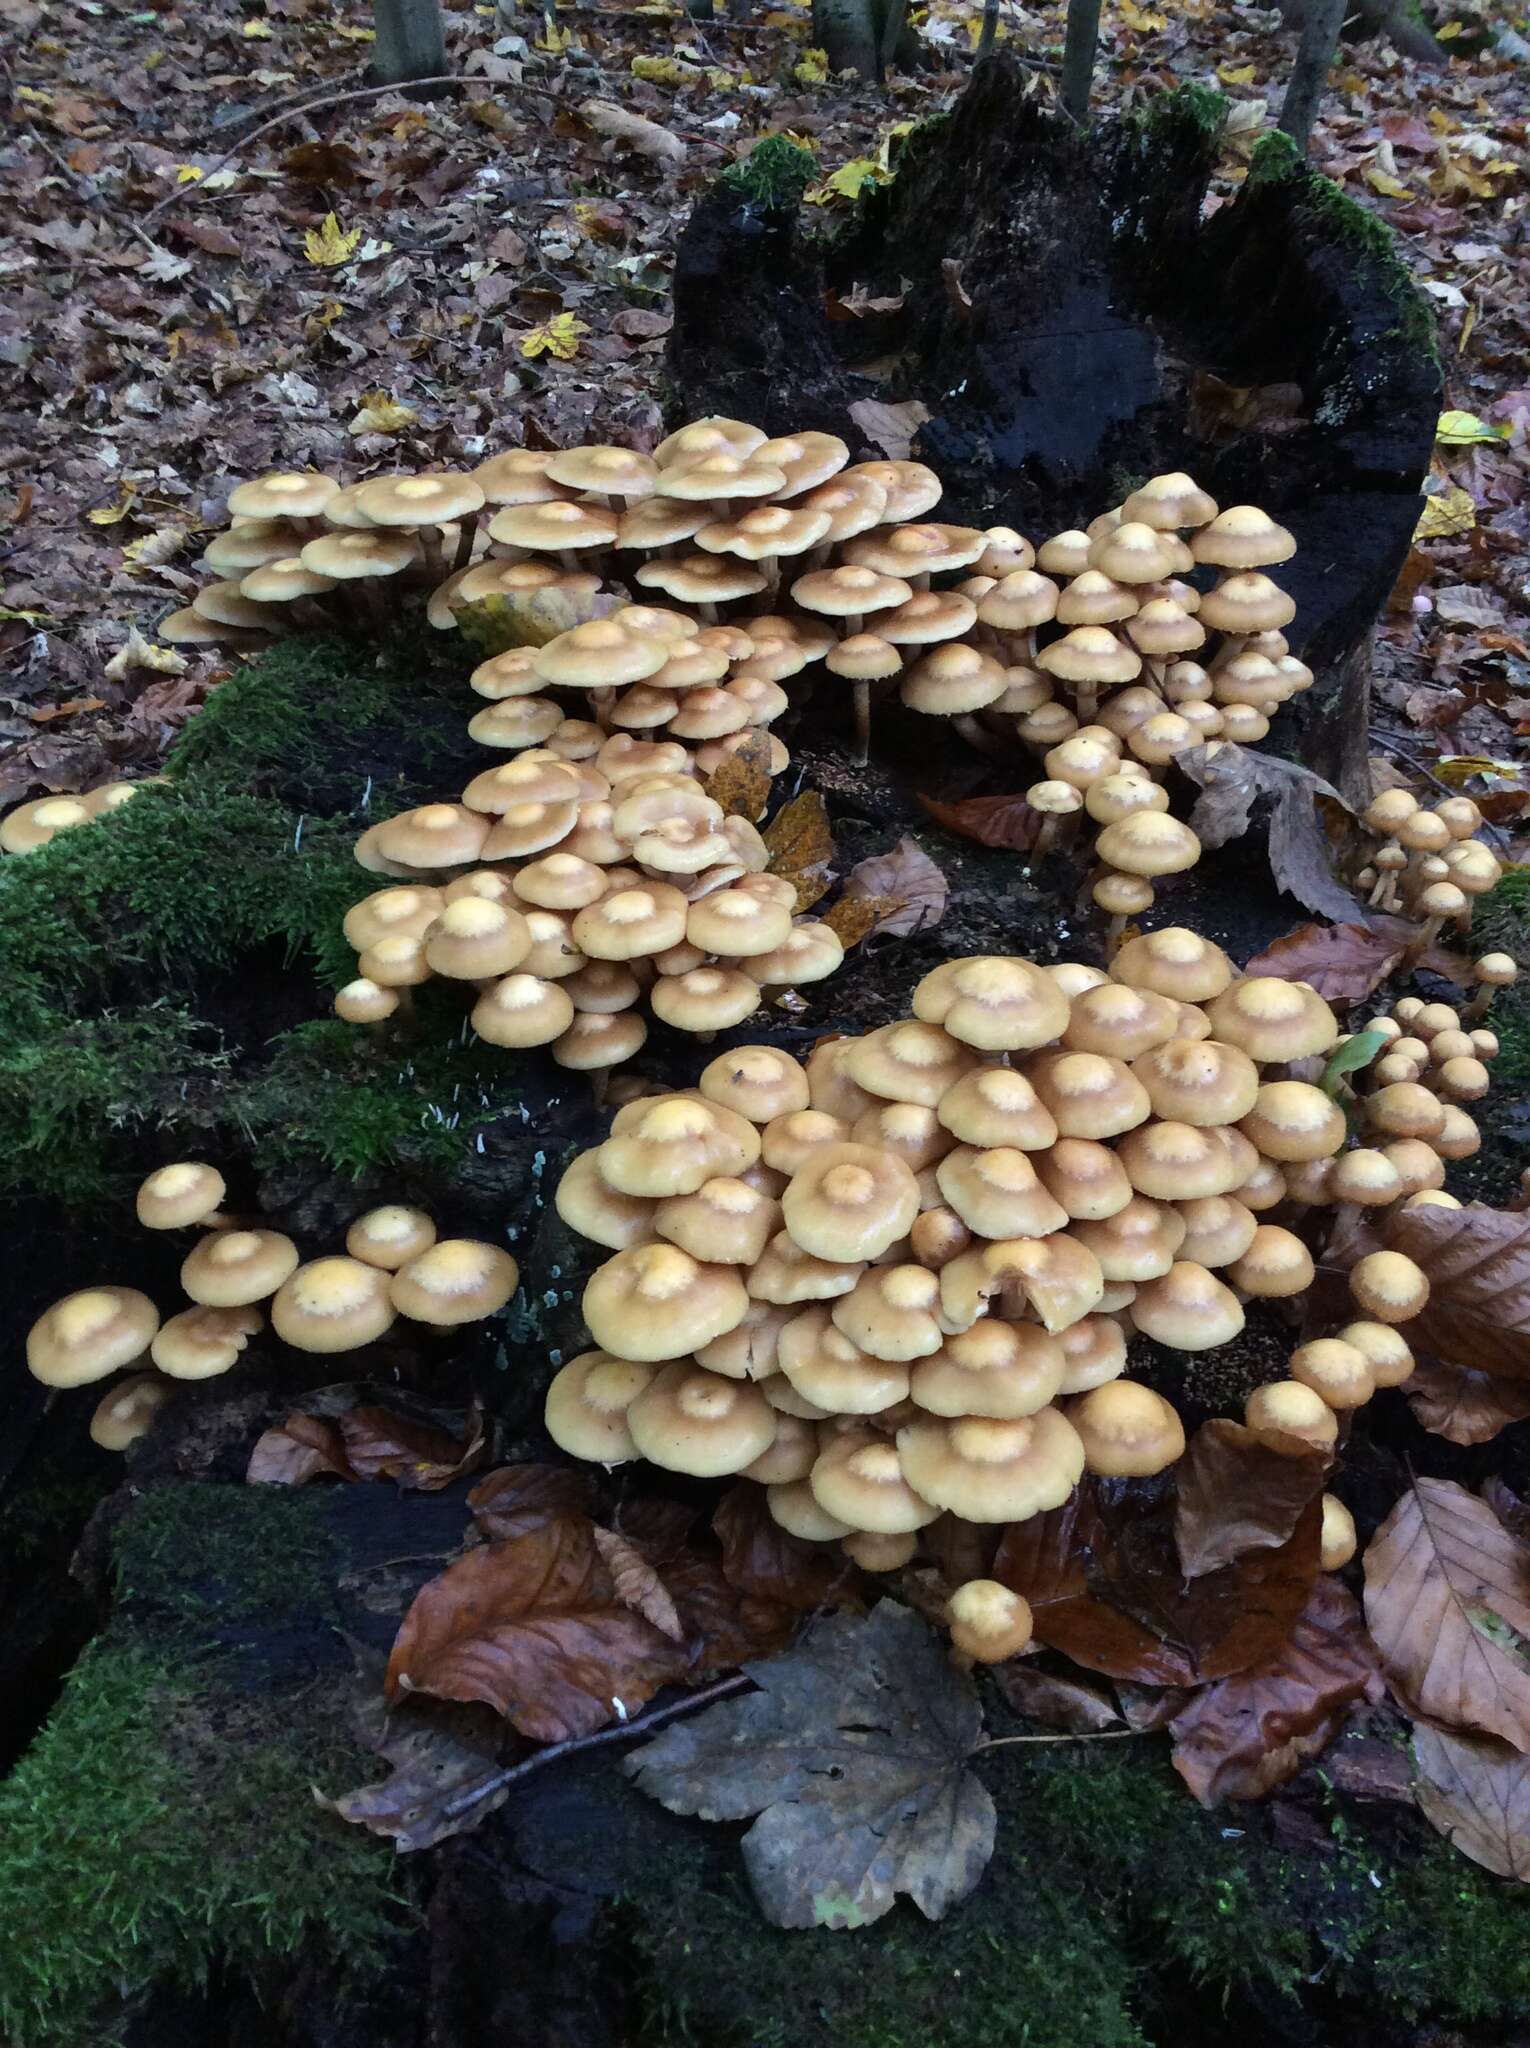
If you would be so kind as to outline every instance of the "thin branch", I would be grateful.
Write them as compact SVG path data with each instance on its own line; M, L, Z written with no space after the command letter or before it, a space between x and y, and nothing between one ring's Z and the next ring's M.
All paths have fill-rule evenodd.
M741 1672L631 1720L543 1748L527 1759L478 1781L446 1802L440 1810L445 1818L454 1818L473 1809L489 1795L509 1787L564 1757L627 1741L751 1687L754 1681Z
M993 1738L978 1745L970 1754L975 1757L1010 1746L1092 1742L1135 1738L1155 1731L1128 1728L1072 1734L1028 1735Z

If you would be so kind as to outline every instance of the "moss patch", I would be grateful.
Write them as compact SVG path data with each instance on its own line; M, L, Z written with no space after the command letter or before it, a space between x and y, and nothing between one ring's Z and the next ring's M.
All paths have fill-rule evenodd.
M317 1496L278 1489L186 1482L159 1487L139 1500L116 1532L113 1553L120 1594L136 1606L151 1611L158 1625L185 1625L202 1641L210 1629L297 1609L319 1617L332 1612L336 1553Z
M812 152L781 133L766 136L748 155L723 172L719 182L726 190L748 203L764 207L788 209L797 206L808 184L818 175L818 163Z

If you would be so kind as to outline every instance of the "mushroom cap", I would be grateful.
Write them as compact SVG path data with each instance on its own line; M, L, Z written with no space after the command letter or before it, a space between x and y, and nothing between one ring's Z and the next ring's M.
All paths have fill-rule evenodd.
M445 905L423 934L423 951L430 970L449 979L479 980L506 974L521 964L531 948L531 935L523 917L514 909L476 895L462 895Z
M1300 1346L1292 1353L1289 1363L1290 1378L1314 1390L1333 1410L1342 1411L1364 1405L1373 1396L1376 1384L1369 1361L1362 1351L1339 1338L1318 1338Z
M1129 682L1141 672L1141 656L1103 625L1079 625L1038 653L1035 664L1038 668L1065 681L1101 684Z
M595 903L577 913L572 926L575 945L587 956L596 959L622 961L658 953L680 943L686 937L688 905L681 891L669 884L645 880L641 886L615 889Z
M340 487L335 480L318 472L275 471L237 486L229 493L228 510L233 517L259 519L314 517L321 513Z
M175 1390L171 1384L153 1372L140 1372L121 1380L104 1395L92 1415L88 1433L94 1443L108 1451L125 1451L151 1428L159 1409Z
M1269 1448L1297 1455L1307 1446L1330 1452L1337 1441L1337 1415L1314 1390L1294 1380L1284 1379L1255 1388L1245 1403L1245 1422Z
M1304 1293L1314 1280L1314 1265L1310 1254L1300 1239L1282 1227L1259 1223L1247 1249L1226 1268L1228 1278L1241 1290L1253 1296L1277 1298Z
M69 796L48 796L15 806L0 823L0 849L13 854L33 851L47 844L59 833L93 821L93 813L86 799Z
M977 621L977 609L971 600L954 591L916 590L906 603L879 617L877 624L880 637L895 647L929 645L956 638L970 629Z
M961 1145L941 1160L935 1170L940 1193L964 1225L977 1235L993 1239L1045 1235L1064 1226L1069 1217L1042 1183L1029 1153L1011 1145L977 1149Z
M1069 1019L1069 1001L1047 973L1024 960L1003 956L978 956L946 962L925 975L916 986L912 1005L916 1019L942 1027L953 1039L984 1051L1014 1051L1052 1043L1065 1030Z
M1320 1566L1325 1573L1339 1570L1353 1558L1359 1545L1354 1519L1348 1508L1332 1494L1325 1492L1322 1497L1322 1518L1320 1542Z
M1430 1297L1430 1284L1423 1270L1405 1254L1384 1250L1365 1255L1350 1270L1348 1280L1350 1295L1366 1317L1385 1324L1403 1323L1420 1313Z
M1327 1002L1308 984L1265 976L1240 979L1213 999L1207 1008L1214 1036L1242 1049L1258 1062L1281 1063L1330 1052L1338 1039L1338 1024Z
M974 1068L952 1081L939 1096L936 1107L941 1123L962 1143L981 1148L1007 1146L1030 1152L1047 1152L1058 1139L1057 1125L1028 1078L1008 1067Z
M1327 1179L1327 1192L1331 1200L1366 1207L1381 1207L1402 1199L1405 1191L1400 1173L1384 1152L1373 1148L1357 1147L1334 1158Z
M320 576L338 582L395 575L412 566L419 557L418 544L410 533L363 529L324 533L304 543L298 558L304 567Z
M818 1148L794 1174L782 1197L784 1223L794 1242L816 1257L835 1262L877 1258L907 1233L920 1207L918 1183L909 1167L892 1152L862 1144L838 1143Z
M1115 1155L1135 1191L1157 1200L1188 1200L1232 1192L1246 1176L1223 1142L1222 1130L1175 1120L1148 1122L1120 1139Z
M1415 1361L1411 1348L1398 1330L1384 1322L1360 1320L1346 1325L1337 1332L1338 1339L1362 1354L1370 1368L1376 1387L1400 1386L1414 1373Z
M378 831L377 843L384 856L409 868L431 869L462 865L478 860L488 836L488 819L459 804L435 803L405 811L384 822Z
M948 1088L978 1062L969 1047L935 1023L918 1019L890 1023L852 1042L844 1058L846 1072L857 1085L879 1097L937 1107Z
M636 634L619 614L587 621L555 637L535 653L532 664L542 681L561 686L592 688L636 684L657 673L667 661L667 643L661 638Z
M894 1154L916 1175L935 1164L953 1149L953 1138L941 1123L935 1110L919 1105L882 1100L865 1111L850 1129L853 1143Z
M419 885L406 885L374 892L350 908L343 921L342 930L347 942L361 952L387 937L422 938L427 928L440 913L445 899L440 889Z
M1097 838L1095 850L1100 859L1112 867L1128 873L1151 878L1186 871L1200 859L1201 843L1194 831L1167 812L1142 807L1104 827Z
M325 1354L357 1349L383 1335L396 1318L390 1295L390 1276L380 1269L349 1257L326 1256L297 1267L278 1289L271 1303L271 1323L275 1334L294 1349Z
M818 1303L799 1310L780 1330L777 1345L778 1368L805 1399L833 1414L874 1415L908 1397L909 1371L905 1362L884 1360L864 1351L834 1325L829 1307Z
M1259 570L1226 573L1214 589L1203 597L1199 612L1202 623L1231 634L1244 634L1286 626L1295 617L1295 601Z
M76 1291L52 1304L32 1325L26 1341L27 1366L34 1378L51 1387L73 1387L100 1379L144 1356L159 1326L159 1313L150 1299L140 1291L112 1284Z
M485 1318L506 1304L517 1287L520 1273L512 1255L487 1243L465 1239L442 1239L430 1245L394 1272L388 1291L394 1309L415 1320L445 1327Z
M605 444L597 444L554 452L546 460L546 475L555 483L580 491L644 499L655 493L659 470L655 461L631 449Z
M650 1240L654 1234L655 1200L620 1193L605 1182L600 1171L600 1147L579 1153L560 1177L554 1200L556 1211L565 1223L591 1240L615 1251Z
M917 519L937 505L943 492L940 480L933 470L915 461L890 459L868 461L852 465L839 476L838 482L857 480L874 484L885 492L885 507L881 517L888 525Z
M857 1039L847 1036L831 1036L821 1040L810 1053L804 1069L808 1081L810 1105L821 1113L833 1115L848 1126L869 1108L883 1099L862 1088L850 1078L844 1062Z
M1221 993L1232 981L1235 973L1231 962L1219 946L1184 927L1167 927L1125 941L1111 962L1111 978L1180 1001L1201 1003Z
M752 1266L781 1226L780 1203L734 1176L716 1176L692 1193L665 1198L653 1210L652 1227L654 1233L702 1262Z
M626 1427L639 1454L663 1469L708 1478L737 1473L767 1452L776 1438L775 1414L756 1386L711 1372L681 1357L663 1365L626 1409Z
M603 507L554 499L501 507L489 522L488 533L494 541L535 551L566 551L609 547L616 542L619 526L618 517Z
M991 705L1003 696L1009 687L1006 671L995 659L964 643L949 641L921 657L905 674L899 690L902 702L910 708L935 716L962 716Z
M457 520L482 508L485 501L483 490L471 475L444 472L429 472L375 478L358 487L355 504L364 517L375 525L411 527Z
M680 467L720 454L748 455L761 446L767 438L762 430L748 423L720 415L710 415L682 427L661 441L653 452L653 459L660 470Z
M274 517L246 519L215 535L203 552L203 560L222 577L243 574L271 561L290 557L297 553L308 536L304 528L288 519Z
M1058 597L1056 616L1059 624L1070 626L1086 624L1110 624L1131 618L1139 608L1139 598L1130 586L1116 581L1099 569L1090 568L1071 581Z
M692 1193L717 1176L737 1176L760 1158L760 1136L745 1119L714 1103L689 1095L670 1095L632 1106L638 1112L627 1126L618 1124L596 1154L601 1178L618 1193L651 1198Z
M1123 521L1142 523L1161 531L1204 526L1218 516L1216 502L1183 470L1157 475L1127 497L1121 508Z
M1084 1444L1065 1417L1055 1408L1044 1408L1027 1417L1001 1420L992 1418L922 1419L906 1425L897 1434L898 1451L907 1481L923 1499L968 1521L983 1523L1020 1521L1063 1504L1084 1470Z
M1331 1158L1343 1145L1347 1128L1343 1111L1323 1090L1307 1082L1278 1081L1261 1083L1252 1108L1240 1121L1240 1128L1268 1160L1293 1163Z
M503 451L479 464L471 474L482 492L486 503L497 506L556 498L559 494L547 478L547 466L551 457L549 452L519 448Z
M689 905L684 926L684 938L708 953L732 959L768 954L784 944L792 932L792 909L751 888L739 886L715 890Z
M904 1476L899 1450L890 1440L845 1432L823 1446L809 1476L809 1485L817 1505L848 1528L881 1534L911 1533L935 1520L940 1510L918 1496Z
M1370 1126L1390 1136L1418 1138L1432 1140L1439 1138L1445 1130L1444 1106L1429 1089L1416 1083L1398 1082L1383 1086L1363 1099L1364 1118Z
M1157 583L1178 572L1182 559L1178 546L1171 536L1146 523L1122 518L1122 522L1091 545L1088 566L1121 584L1134 585Z
M939 1349L944 1338L939 1319L941 1289L939 1277L920 1265L874 1266L862 1274L848 1293L835 1299L831 1312L835 1327L861 1349L881 1360L904 1361L929 1355Z
M1072 1235L1094 1253L1106 1281L1141 1282L1161 1277L1169 1271L1186 1235L1186 1224L1174 1208L1137 1195L1107 1219L1076 1221Z
M400 998L394 989L386 988L364 976L355 979L338 991L334 999L334 1010L343 1021L359 1024L371 1024L384 1021L398 1011Z
M1087 1392L1124 1373L1127 1358L1126 1339L1119 1323L1111 1315L1099 1314L1083 1318L1055 1334L1064 1358L1064 1372L1060 1390L1064 1396Z
M1141 1332L1176 1350L1194 1351L1212 1348L1235 1337L1244 1327L1244 1312L1235 1295L1211 1271L1191 1261L1177 1261L1164 1276L1141 1284L1131 1305L1132 1319Z
M596 1271L584 1291L583 1316L598 1344L617 1355L651 1361L675 1358L726 1333L741 1323L749 1303L744 1284L731 1266L703 1264L670 1243L648 1243L619 1252ZM746 1463L765 1447L763 1442L739 1462Z
M762 1156L766 1164L790 1177L802 1168L815 1151L851 1141L851 1127L841 1119L821 1110L811 1109L786 1112L770 1121L762 1132Z
M1079 1220L1100 1220L1118 1213L1133 1197L1133 1184L1121 1159L1108 1147L1092 1140L1062 1139L1036 1159L1037 1170L1044 1186L1068 1217Z
M235 1366L247 1343L263 1326L263 1316L257 1308L246 1305L226 1307L197 1306L183 1311L165 1321L152 1340L149 1352L160 1371L173 1379L197 1380L220 1375Z
M527 970L504 977L479 996L469 1017L472 1030L488 1043L516 1049L552 1042L571 1026L575 1013L572 1000L561 987Z
M1176 1205L1186 1231L1178 1249L1185 1259L1210 1269L1229 1265L1248 1249L1257 1226L1255 1212L1242 1200L1226 1194L1190 1200Z
M1051 578L1028 567L1014 570L1004 575L977 602L977 617L982 623L1002 632L1028 631L1051 621L1057 614L1060 597L1058 586Z
M1170 1403L1148 1387L1123 1378L1115 1378L1091 1390L1069 1406L1068 1418L1083 1443L1087 1470L1105 1477L1146 1477L1161 1471L1184 1455L1186 1439L1181 1419Z
M1116 1136L1146 1121L1152 1110L1148 1091L1124 1062L1105 1054L1077 1051L1042 1054L1028 1062L1028 1075L1063 1136L1096 1140Z
M646 563L636 571L635 582L646 588L660 589L684 603L716 604L754 595L766 588L766 577L761 571L733 556L695 554L674 560L660 559Z
M149 1174L139 1187L135 1201L136 1218L144 1227L156 1230L186 1228L201 1222L216 1211L226 1196L226 1181L216 1168L203 1163L186 1161L169 1164Z
M825 978L834 973L843 961L844 947L831 926L811 919L801 919L794 924L782 942L767 952L747 957L741 963L743 970L756 984L798 987Z
M1175 1037L1153 1048L1133 1062L1131 1071L1146 1092L1156 1117L1201 1127L1234 1123L1254 1109L1260 1089L1258 1069L1246 1053L1214 1039L1191 1039Z
M634 1459L639 1454L626 1424L627 1411L634 1399L650 1385L657 1369L654 1365L615 1358L602 1350L583 1352L560 1369L547 1389L544 1412L545 1425L554 1443L571 1456L609 1466Z
M835 1262L821 1260L797 1246L784 1229L775 1236L747 1275L748 1293L753 1300L783 1306L834 1298L851 1292L862 1272L861 1262Z
M1072 1001L1062 1042L1069 1050L1113 1057L1121 1062L1131 1060L1178 1035L1178 1019L1175 1007L1164 997L1120 983L1107 982L1081 992Z
M433 1220L422 1210L399 1204L387 1204L369 1210L352 1222L346 1233L346 1250L350 1256L389 1272L396 1271L436 1242L437 1230Z
M199 1240L180 1267L181 1286L193 1302L210 1307L239 1307L265 1299L281 1286L298 1265L298 1251L290 1237L270 1230L217 1230Z
M678 1030L709 1034L742 1023L761 1006L760 985L740 970L708 965L660 979L651 989L649 1001L656 1017Z
M1236 570L1250 569L1280 563L1296 552L1294 537L1256 506L1238 505L1221 511L1191 539L1191 551L1196 561Z
M806 1480L819 1453L818 1433L814 1422L773 1409L775 1436L770 1447L742 1470L742 1476L767 1485L789 1484Z
M980 1416L1006 1419L1029 1415L1051 1404L1062 1387L1066 1363L1062 1340L1035 1325L982 1318L969 1329L946 1336L940 1350L918 1361L911 1370L909 1392L918 1407L943 1417Z
M947 1603L946 1618L954 1649L962 1655L983 1664L1000 1663L1026 1649L1033 1635L1033 1615L1027 1600L995 1580L973 1579L957 1587Z
M708 552L732 554L751 562L801 554L827 537L832 522L828 512L806 506L754 505L733 517L711 521L701 526L695 536L697 545Z
M771 1045L747 1045L732 1048L716 1057L703 1069L698 1086L705 1097L761 1125L778 1115L808 1107L810 1098L807 1074L789 1054Z

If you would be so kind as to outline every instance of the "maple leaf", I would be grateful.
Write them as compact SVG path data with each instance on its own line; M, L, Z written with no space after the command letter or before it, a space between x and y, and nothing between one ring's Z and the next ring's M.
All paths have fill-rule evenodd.
M1452 537L1471 530L1477 523L1475 503L1468 492L1460 486L1451 485L1427 498L1414 532L1414 541L1420 541Z
M847 162L820 184L808 190L804 195L807 204L822 206L831 204L837 199L858 200L865 187L888 183L892 175L876 158L862 157Z
M744 1667L761 1690L666 1730L624 1763L626 1773L670 1811L726 1821L757 1816L741 1844L746 1868L765 1917L780 1927L859 1927L885 1916L901 1892L936 1920L973 1891L992 1854L997 1816L988 1792L966 1767L982 1735L982 1714L970 1682L953 1670L935 1633L913 1612L884 1599L868 1617L837 1615L816 1623L793 1651Z
M538 324L522 335L518 346L524 358L532 360L546 353L561 361L571 361L577 356L580 338L591 331L589 325L567 311L554 315L549 321Z
M343 231L335 213L329 212L318 230L307 230L304 242L305 253L310 263L317 267L333 268L344 264L352 258L362 241L362 229Z

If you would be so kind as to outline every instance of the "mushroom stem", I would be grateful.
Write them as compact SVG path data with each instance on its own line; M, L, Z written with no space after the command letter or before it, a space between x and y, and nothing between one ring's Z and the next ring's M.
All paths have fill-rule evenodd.
M983 727L976 716L970 713L953 714L951 721L956 731L975 749L994 758L1010 759L1010 749L996 736Z
M1399 971L1403 971L1417 963L1433 946L1443 925L1448 921L1443 915L1429 916L1405 949L1402 960L1399 964Z
M603 686L592 689L590 702L595 722L603 732L611 731L611 719L618 693L614 686Z
M472 561L474 543L478 520L475 512L469 511L461 516L459 537L452 564L452 572L457 573L466 569Z
M446 574L440 532L435 524L419 527L416 537L421 551L429 581L433 584L443 580Z
M389 614L379 578L366 577L359 580L359 607L363 626L368 627L380 639L386 638L389 630Z
M1479 984L1470 1002L1462 1013L1464 1021L1472 1023L1479 1022L1488 1015L1496 990L1491 984L1484 982Z
M1089 725L1095 723L1098 707L1098 690L1094 681L1080 681L1075 686L1075 711L1081 725Z
M1378 876L1368 898L1368 907L1388 908L1387 901L1392 885L1392 874L1384 869Z
M869 759L871 731L871 707L870 684L868 680L858 680L853 683L853 695L855 730L855 758L863 766Z
M1105 948L1107 960L1113 958L1121 944L1127 921L1126 913L1117 913L1110 918L1107 925L1105 937Z
M1038 858L1055 851L1061 851L1071 844L1078 830L1079 812L1051 813L1044 815L1039 833L1032 849L1033 855Z

